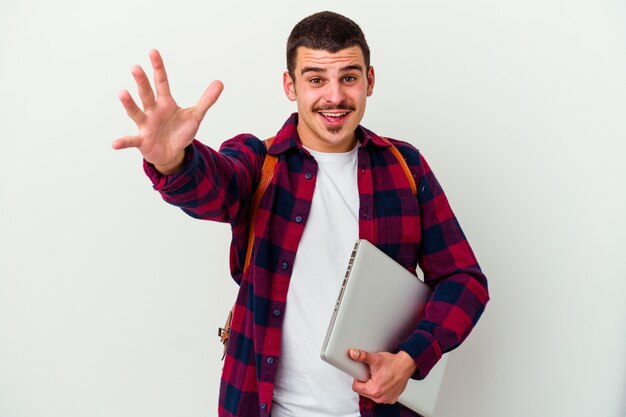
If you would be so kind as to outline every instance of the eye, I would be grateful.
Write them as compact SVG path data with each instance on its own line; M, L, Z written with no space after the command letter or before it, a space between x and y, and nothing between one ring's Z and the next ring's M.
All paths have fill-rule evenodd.
M356 81L358 79L354 76L352 75L348 75L344 77L343 78L343 82L350 83L352 83Z
M309 79L309 83L314 84L320 84L324 81L320 78L316 77Z

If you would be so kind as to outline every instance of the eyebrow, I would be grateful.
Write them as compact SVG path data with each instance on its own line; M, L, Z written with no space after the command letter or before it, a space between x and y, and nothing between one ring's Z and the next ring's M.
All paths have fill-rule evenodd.
M327 71L325 68L315 67L304 67L301 71L301 76L308 72L316 72L323 73ZM355 70L358 71L363 71L363 67L362 66L358 64L353 64L355 65L349 65L340 69L340 72L346 72Z

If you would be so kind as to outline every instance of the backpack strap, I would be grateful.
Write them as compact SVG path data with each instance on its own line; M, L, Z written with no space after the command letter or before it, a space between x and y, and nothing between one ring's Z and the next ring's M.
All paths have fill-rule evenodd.
M275 167L277 160L277 156L266 153L261 172L261 178L253 197L250 210L249 219L249 227L248 242L243 271L247 271L251 258L252 249L254 242L254 223L260 204L261 199L273 177ZM222 361L226 354L233 314L234 304L228 314L224 327L218 327L218 335L224 347ZM263 141L267 151L270 147L275 137L274 136Z
M244 266L244 272L248 269L251 258L252 249L254 241L254 223L260 204L260 202L267 188L273 177L275 165L277 161L277 156L267 153L265 157L261 172L261 179L253 197L249 218L249 229L248 242ZM267 150L272 144L275 137L272 137L264 140L264 144Z
M415 180L405 159L396 146L392 144L388 138L380 137L391 146L391 150L401 166L410 185L413 196L417 198L417 186Z

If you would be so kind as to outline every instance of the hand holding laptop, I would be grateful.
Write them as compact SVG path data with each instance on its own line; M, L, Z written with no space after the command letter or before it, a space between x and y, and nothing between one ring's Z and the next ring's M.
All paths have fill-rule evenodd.
M409 378L415 373L417 366L411 357L406 352L401 351L396 354L385 352L369 352L352 348L350 351L350 356L352 360L368 365L370 373L370 379L366 381L360 381L355 378L353 382L352 389L360 395L367 397L380 404L391 404L396 403L401 393L405 390Z
M414 374L415 364L406 352L394 354L385 352L394 351L398 344L410 336L423 316L423 312L431 293L431 288L403 267L366 240L359 240L355 245L322 348L321 355L323 360L354 377L353 390L378 403L396 401L426 417L433 417L444 375L448 354L444 356L424 380L408 379ZM352 351L358 348L358 354L352 357Z

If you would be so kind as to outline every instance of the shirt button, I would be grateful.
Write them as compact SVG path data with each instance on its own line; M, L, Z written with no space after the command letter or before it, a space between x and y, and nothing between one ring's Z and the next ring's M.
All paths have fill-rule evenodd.
M274 309L273 311L273 315L277 317L279 317L281 314L281 310L279 309Z
M269 365L273 365L275 363L275 359L272 357L268 357L267 360L266 360Z
M305 174L305 178L308 180L310 180L312 178L312 174L310 172L306 172Z
M268 405L264 402L265 403L262 403L260 407L261 407L262 410L266 410L267 406Z
M281 265L281 269L286 270L288 269L289 265L287 262L283 262Z
M295 221L298 223L302 223L303 221L303 217L299 215L298 214L295 218Z

